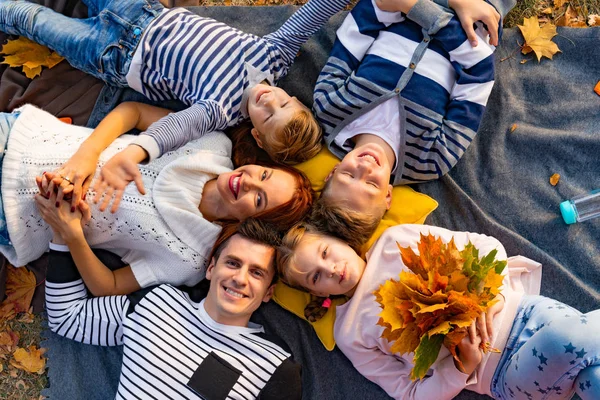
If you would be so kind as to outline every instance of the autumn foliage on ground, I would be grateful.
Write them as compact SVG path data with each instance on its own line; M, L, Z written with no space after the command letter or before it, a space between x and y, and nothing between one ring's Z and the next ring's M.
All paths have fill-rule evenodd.
M461 252L457 248L453 239L447 244L431 235L422 235L418 247L418 255L409 247L404 248L398 245L403 264L411 271L401 271L398 281L391 279L387 280L374 294L382 309L378 324L384 327L381 337L393 343L390 350L394 353L403 354L414 353L414 366L411 372L411 379L422 379L439 354L442 344L449 350L461 370L462 365L456 351L457 344L468 334L466 328L494 303L503 279L502 272L507 262L494 259L498 251L494 250L481 259L478 250L469 242ZM492 350L483 344L483 351Z

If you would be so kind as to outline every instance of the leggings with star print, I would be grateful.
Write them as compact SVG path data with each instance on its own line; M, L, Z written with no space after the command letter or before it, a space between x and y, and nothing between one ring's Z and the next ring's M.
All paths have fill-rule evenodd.
M600 398L600 309L584 314L571 307L552 299L540 296L525 296L521 302L507 344L495 373L491 387L493 396L497 399L568 399L576 392L583 400Z

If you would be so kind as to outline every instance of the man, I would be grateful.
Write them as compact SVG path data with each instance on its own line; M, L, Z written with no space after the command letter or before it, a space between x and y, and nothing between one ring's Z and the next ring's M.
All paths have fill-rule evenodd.
M300 366L292 360L290 352L265 334L262 327L249 321L252 314L262 303L270 300L276 281L274 256L278 238L274 231L250 219L236 229L224 229L215 246L205 280L195 287L185 291L169 285L160 285L124 296L90 298L66 246L52 243L46 285L46 298L49 326L55 333L84 343L105 346L124 345L123 360L117 398L167 398L238 399L259 398L264 399L301 398Z
M329 176L320 201L331 207L345 207L371 218L369 226L376 227L391 202L392 185L423 182L443 176L457 163L476 134L494 81L494 46L498 44L500 14L504 15L514 4L514 0L492 0L488 2L465 0L361 0L350 12L337 32L335 44L315 86L313 110L324 127L324 138L331 152L342 160ZM489 35L480 22L475 30L473 22L481 20L489 29ZM338 220L329 231L338 231Z

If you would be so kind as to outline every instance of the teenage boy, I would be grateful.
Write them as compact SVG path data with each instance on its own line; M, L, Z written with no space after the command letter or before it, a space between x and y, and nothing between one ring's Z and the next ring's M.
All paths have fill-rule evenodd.
M249 322L251 315L262 303L270 300L276 281L274 261L275 247L280 241L275 232L254 220L250 219L236 229L224 229L215 247L205 280L195 287L184 291L165 284L139 291L130 295L90 298L67 248L60 244L60 237L55 236L51 248L46 285L46 301L50 328L58 334L84 343L105 346L123 345L123 360L117 398L158 398L245 399L299 399L301 395L300 366L292 360L290 352L264 333L262 326Z
M482 0L361 0L349 14L337 32L337 38L328 60L320 75L314 91L314 112L324 127L324 138L330 150L342 160L329 176L320 201L336 207L345 207L367 215L376 223L391 205L392 185L415 183L439 178L450 170L462 156L477 132L494 80L494 49L498 42L500 14L504 15L514 4L514 0L491 0L492 5ZM483 21L489 32L479 23L473 25L474 21Z

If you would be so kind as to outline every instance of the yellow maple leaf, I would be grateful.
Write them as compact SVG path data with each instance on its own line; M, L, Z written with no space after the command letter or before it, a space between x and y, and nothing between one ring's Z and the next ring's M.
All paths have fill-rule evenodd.
M61 62L64 58L46 47L32 41L22 36L15 40L10 40L4 45L0 51L4 56L3 64L7 64L11 67L22 67L25 74L28 78L32 79L40 74L43 66L51 68Z
M14 367L32 373L43 374L44 372L46 360L43 355L47 349L41 348L39 349L33 345L27 350L23 348L18 348L14 353L10 363Z
M392 345L390 349L391 353L397 353L401 355L414 352L414 350L418 347L420 340L420 333L417 326L414 322L409 324L403 329L401 334L399 338Z
M525 42L522 48L522 54L529 54L532 50L535 54L539 62L543 56L551 59L555 53L560 52L558 45L551 40L556 34L556 26L550 23L546 23L544 26L540 27L537 16L524 19L523 25L518 25L523 35Z
M7 264L6 296L7 296L0 306L0 318L5 318L6 316L13 315L12 312L16 313L29 311L36 285L36 279L34 274L25 267L16 268L9 264Z

